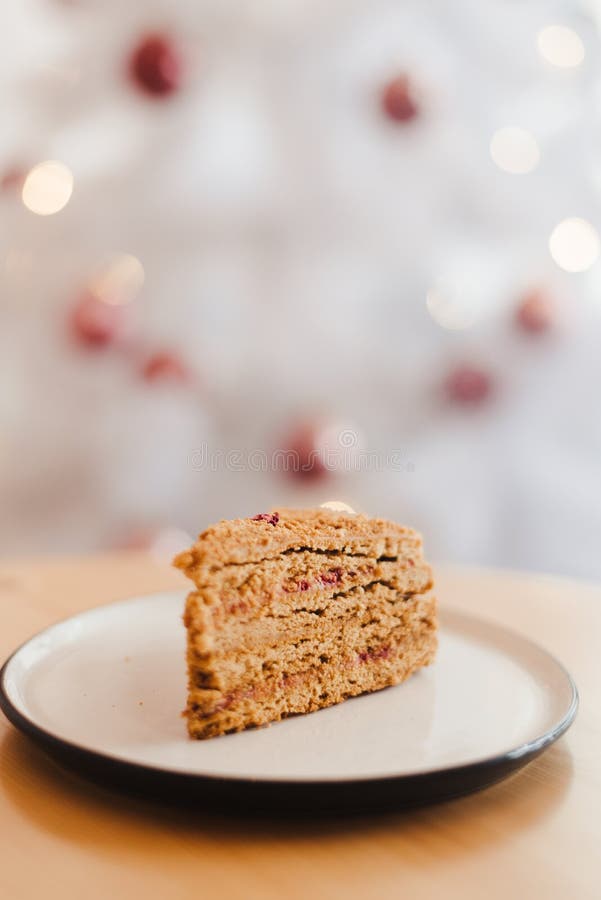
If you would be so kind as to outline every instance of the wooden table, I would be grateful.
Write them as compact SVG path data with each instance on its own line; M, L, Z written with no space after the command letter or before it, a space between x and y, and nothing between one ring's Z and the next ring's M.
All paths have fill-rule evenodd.
M582 900L601 896L601 587L561 579L477 570L443 569L438 578L441 603L458 606L532 635L565 663L576 679L581 695L580 715L567 735L528 767L504 783L467 798L413 812L357 819L299 823L239 822L135 802L90 785L56 766L0 716L0 897L12 900L155 898L237 898L241 900L410 898L421 898ZM54 621L88 607L132 594L184 585L179 574L136 553L108 557L54 561L25 561L0 564L0 652L3 658L28 636Z

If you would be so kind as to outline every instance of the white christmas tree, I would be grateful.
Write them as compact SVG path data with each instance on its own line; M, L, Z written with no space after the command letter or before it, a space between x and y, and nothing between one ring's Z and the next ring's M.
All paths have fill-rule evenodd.
M6 549L92 549L174 529L194 532L212 520L286 504L310 504L337 497L361 509L408 521L426 532L431 556L599 575L601 570L594 539L601 525L600 430L595 391L599 373L599 43L596 7L583 3L436 2L184 2L21 1L2 10L4 126L0 145L3 283L0 479L3 499L2 541ZM280 471L270 452L293 449L306 471Z

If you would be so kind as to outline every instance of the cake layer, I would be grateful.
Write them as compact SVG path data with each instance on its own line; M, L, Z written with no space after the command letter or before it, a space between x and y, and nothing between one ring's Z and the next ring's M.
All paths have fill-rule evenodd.
M386 582L376 581L323 597L319 608L310 603L307 607L271 612L253 618L234 616L223 621L221 615L216 619L214 610L205 607L199 594L193 590L186 602L185 620L189 631L189 647L195 654L200 665L204 658L209 666L222 656L237 652L253 651L272 644L297 642L311 637L319 638L344 624L359 621L363 627L372 622L395 625L395 618L403 614L411 600L432 597L428 591L406 594L396 590Z
M297 642L311 637L319 638L346 623L349 629L356 621L363 628L372 623L381 623L382 627L395 626L397 617L403 615L412 598L430 598L431 594L427 591L414 594L403 594L385 583L375 582L365 586L359 586L329 597L320 608L297 608L285 614L264 615L249 621L233 618L225 627L215 628L212 655L216 658L234 651L247 651L282 642Z
M225 642L211 654L201 656L189 644L190 699L206 711L221 700L223 694L257 685L268 679L287 677L334 660L358 657L390 642L398 644L412 642L414 638L436 628L435 599L431 593L403 597L380 585L369 591L352 591L361 597L359 606L353 596L354 610L346 611L339 616L317 617L310 613L298 613L283 620L257 622L253 640L244 638L237 645Z
M413 634L398 644L388 644L359 655L309 669L287 678L271 679L219 698L211 709L205 707L204 713L194 701L192 692L187 712L189 734L197 738L206 738L276 721L291 715L307 713L338 703L351 697L401 683L415 671L433 660L436 650L436 635L434 630L424 625L423 632Z
M357 557L344 554L324 554L306 550L283 554L279 557L239 566L228 566L213 573L209 583L199 588L199 602L212 607L212 617L217 627L234 617L252 621L256 616L286 614L292 609L321 609L332 596L357 586L379 581L385 582L403 593L419 592L428 588L432 580L431 569L423 559L416 555L414 547L410 556L398 558Z
M290 510L261 514L252 518L223 521L203 532L192 547L175 558L175 565L183 570L200 588L212 582L214 573L227 566L248 564L276 558L285 553L310 549L317 552L363 556L374 558L412 556L421 557L422 537L411 529L384 520L320 509L316 510Z

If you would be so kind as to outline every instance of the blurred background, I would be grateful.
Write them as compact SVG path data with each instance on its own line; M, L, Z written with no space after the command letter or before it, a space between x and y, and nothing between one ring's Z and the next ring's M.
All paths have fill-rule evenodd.
M23 0L2 5L0 176L1 221L0 552L4 555L143 547L165 557L214 519L335 500L421 528L432 558L601 577L601 418L598 398L601 381L601 91L598 2L391 0Z

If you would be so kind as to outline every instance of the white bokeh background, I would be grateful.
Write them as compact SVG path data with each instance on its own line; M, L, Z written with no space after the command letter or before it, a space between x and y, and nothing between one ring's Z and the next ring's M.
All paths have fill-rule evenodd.
M293 503L305 505L333 498L419 526L434 558L599 577L601 521L601 263L596 260L601 222L601 93L598 3L570 2L339 0L257 0L253 2L168 0L24 0L2 7L0 170L6 172L57 159L73 175L73 193L62 210L41 216L27 208L19 186L1 190L0 536L3 554L91 550L125 544L133 533L195 532L213 520ZM194 450L270 449L302 419L319 419L355 430L366 448L384 455L399 448L408 467L339 474L308 484L279 473L193 466ZM130 335L113 346L92 350L74 342L67 324L77 296L125 254L141 262L145 283L129 297ZM149 29L168 33L183 62L182 86L167 99L146 97L126 72L130 50ZM464 364L479 366L492 378L492 395L479 405L453 403L441 389L450 370ZM420 114L403 126L384 117L378 97L384 82L408 72ZM514 327L519 297L540 283L555 306L552 328L541 336ZM193 383L149 382L140 376L139 358L167 348L194 371ZM588 232L554 233L558 225L573 218L588 222ZM568 29L553 46L540 33L554 24Z

